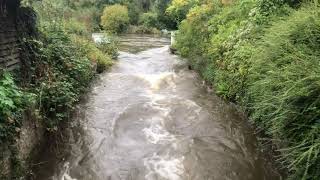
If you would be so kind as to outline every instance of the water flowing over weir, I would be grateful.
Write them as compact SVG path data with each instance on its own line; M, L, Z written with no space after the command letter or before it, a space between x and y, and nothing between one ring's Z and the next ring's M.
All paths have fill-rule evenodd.
M279 179L279 176L266 159L257 149L257 142L252 130L245 119L239 114L233 106L229 105L216 96L206 91L196 73L189 71L184 62L177 57L169 53L170 40L163 38L131 36L123 42L124 47L117 62L110 72L103 74L93 87L87 101L78 108L80 115L74 119L75 124L72 131L74 135L67 140L69 154L61 160L53 160L46 157L40 159L44 162L48 162L39 171L37 179L72 180L209 180L256 180Z

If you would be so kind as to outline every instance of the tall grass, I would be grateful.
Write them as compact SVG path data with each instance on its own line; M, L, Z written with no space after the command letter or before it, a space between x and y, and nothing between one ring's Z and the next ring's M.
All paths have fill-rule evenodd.
M320 22L319 7L317 1L307 3L298 1L284 0L247 0L237 1L231 5L223 6L218 2L203 4L192 8L180 26L176 46L182 55L188 57L190 63L204 78L208 82L214 86L218 94L230 100L239 102L248 112L251 120L262 129L273 139L281 153L281 157L279 160L290 173L289 179L320 179L320 65Z
M310 7L305 7L295 12L286 19L276 22L271 28L267 29L266 33L262 40L257 52L252 60L253 65L249 75L247 95L247 102L252 118L259 125L269 134L275 138L282 140L280 151L283 155L282 161L293 173L293 179L299 178L306 179L320 179L320 173L320 90L320 19L319 14Z

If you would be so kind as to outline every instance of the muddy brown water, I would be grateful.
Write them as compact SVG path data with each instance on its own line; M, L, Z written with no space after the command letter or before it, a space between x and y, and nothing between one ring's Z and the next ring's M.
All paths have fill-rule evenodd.
M67 155L59 156L50 150L46 150L39 154L39 160L33 179L74 180L216 180L273 180L280 179L280 176L272 165L271 161L259 150L254 132L247 122L246 118L232 105L225 102L211 92L208 92L195 72L189 71L183 60L176 56L169 53L170 40L166 38L147 36L129 35L121 38L121 48L119 59L110 72L101 75L94 84L85 103L80 104L74 119L69 128L71 135L63 139L62 147Z

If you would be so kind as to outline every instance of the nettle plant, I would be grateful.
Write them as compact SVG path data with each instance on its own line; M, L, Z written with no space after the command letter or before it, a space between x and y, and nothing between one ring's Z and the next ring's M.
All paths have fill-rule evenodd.
M81 95L87 88L94 75L93 65L91 61L89 60L86 48L80 48L72 41L70 36L63 29L60 23L55 24L46 24L46 26L41 27L41 35L39 40L28 39L25 44L31 53L30 62L31 66L30 71L31 80L30 83L31 89L30 91L37 94L36 103L36 107L39 111L41 118L49 131L56 131L61 121L69 120L70 114L74 106L74 104L78 102Z
M7 72L1 72L0 77L0 143L3 143L11 140L12 138L13 137L19 133L21 125L21 115L28 100L29 95L24 94L16 85L14 81L12 76Z

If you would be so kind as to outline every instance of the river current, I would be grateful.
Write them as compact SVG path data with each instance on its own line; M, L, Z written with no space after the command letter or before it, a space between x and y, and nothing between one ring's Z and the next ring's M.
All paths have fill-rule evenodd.
M170 40L162 37L129 35L119 39L122 45L118 60L110 71L100 75L87 96L87 100L77 107L74 119L69 128L71 135L63 139L62 147L67 151L63 156L59 156L54 153L44 153L39 160L39 165L35 174L35 179L72 180L259 180L280 179L279 175L266 155L260 152L255 134L244 115L238 112L235 106L224 101L208 90L196 73L187 69L185 61L175 55L170 54L169 49Z

